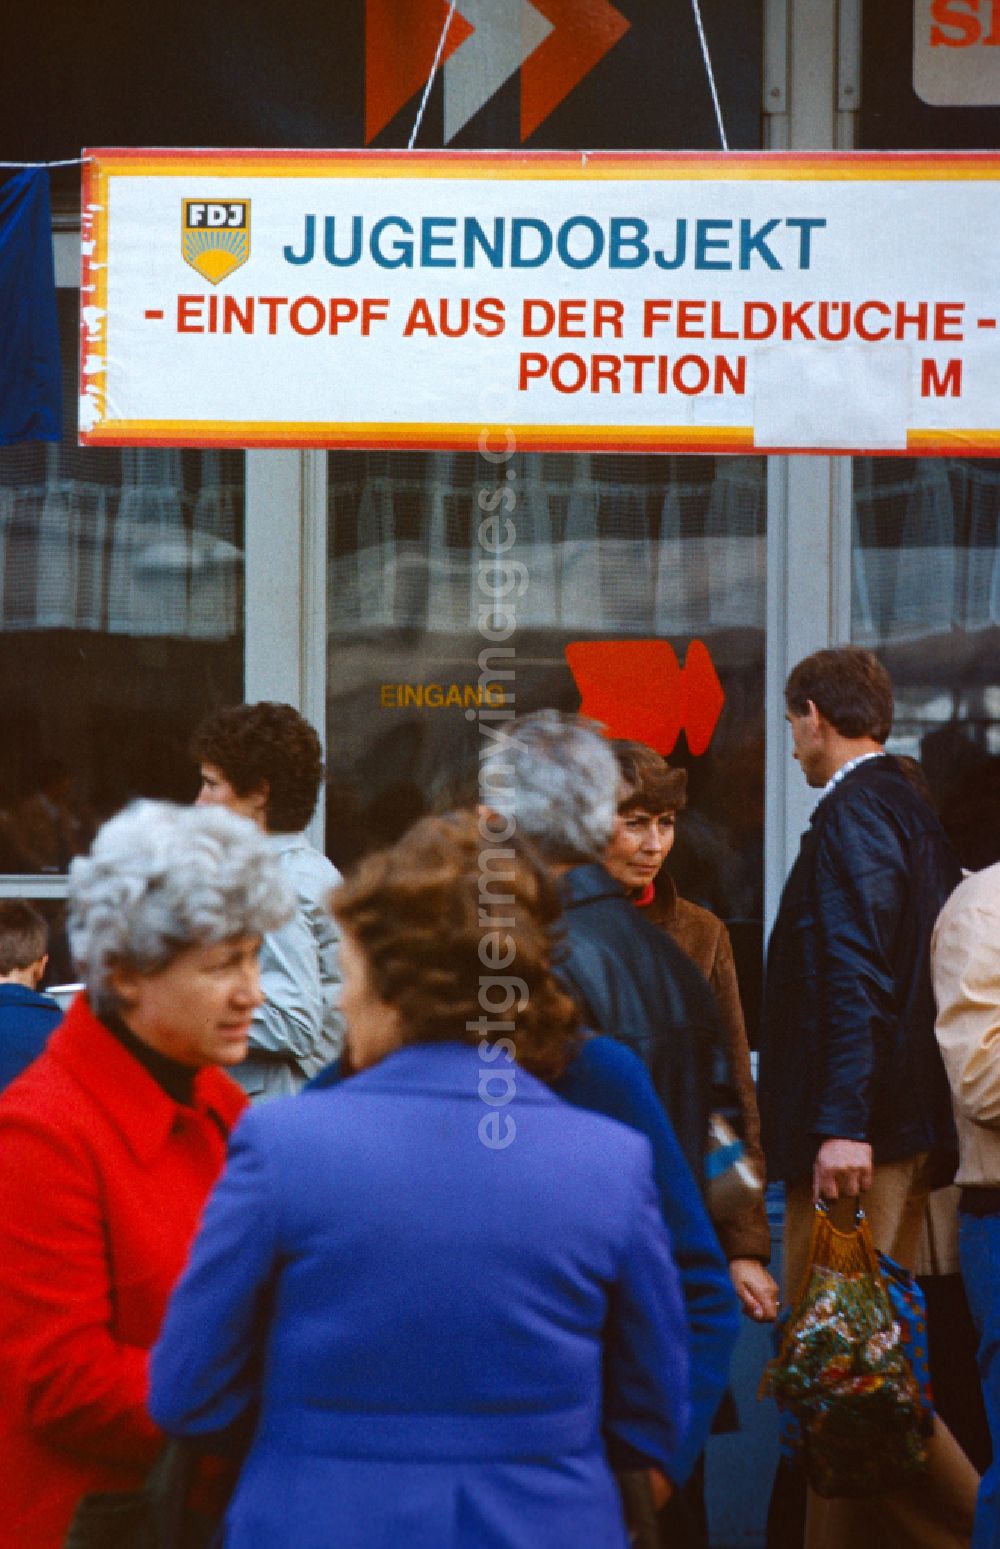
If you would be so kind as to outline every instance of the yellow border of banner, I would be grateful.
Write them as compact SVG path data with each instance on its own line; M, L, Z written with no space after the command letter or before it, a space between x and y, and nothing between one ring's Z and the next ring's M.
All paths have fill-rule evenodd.
M88 443L111 445L202 445L219 447L310 446L348 449L354 448L474 450L483 431L482 423L436 423L258 422L156 421L122 420L89 432ZM753 452L753 427L637 427L528 424L508 426L520 448L540 451L601 445L609 450L657 451L674 449L677 436L682 435L684 444L706 451ZM208 427L213 439L204 439Z
M96 149L85 151L106 175L177 176L189 171L203 175L271 177L358 177L364 168L377 168L379 177L388 179L429 178L506 180L533 179L571 180L854 181L1000 180L1000 153L992 151L954 152L736 152L730 153L637 151L633 152L461 151L268 151Z

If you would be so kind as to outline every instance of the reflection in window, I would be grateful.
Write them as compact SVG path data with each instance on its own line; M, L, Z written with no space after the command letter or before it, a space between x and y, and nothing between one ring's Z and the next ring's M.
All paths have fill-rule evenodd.
M713 459L605 458L626 468L612 481L597 457L567 455L556 473L556 456L514 456L502 466L508 496L495 508L489 491L502 487L485 461L469 454L420 454L336 454L331 460L329 499L332 534L329 580L335 600L331 624L334 634L381 628L463 632L476 626L478 601L476 531L485 511L513 512L517 556L528 572L526 590L518 600L518 624L633 634L684 634L716 627L764 627L764 489L760 461L752 458ZM667 478L666 464L685 469L685 460L693 465L685 477Z
M331 773L327 836L331 857L343 868L376 843L390 842L421 812L475 797L484 717L467 698L479 680L481 574L486 555L477 534L486 513L509 520L514 543L504 558L518 565L507 691L518 714L548 705L574 711L581 701L563 653L572 640L661 637L669 640L681 662L693 637L707 644L727 698L709 750L692 758L682 733L671 758L689 767L690 800L670 867L682 892L731 919L759 922L761 912L765 575L765 492L763 459L520 453L495 464L474 453L338 453L329 458L329 583L328 738ZM753 924L747 959L760 949ZM652 682L641 690L655 696L663 687Z
M876 649L893 677L896 700L892 750L920 759L938 807L966 865L986 864L1000 841L1000 469L995 462L955 459L856 459L854 466L852 632L854 640Z
M0 872L63 873L72 856L86 846L97 824L136 794L190 800L195 783L186 743L198 719L212 705L241 698L243 670L243 454L149 449L80 449L76 444L76 296L60 293L65 425L62 443L0 448L0 676L5 734L0 744Z

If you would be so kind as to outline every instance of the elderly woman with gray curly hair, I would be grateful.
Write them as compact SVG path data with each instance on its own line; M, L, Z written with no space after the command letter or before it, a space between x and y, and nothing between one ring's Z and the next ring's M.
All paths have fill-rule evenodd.
M182 808L150 802L137 804L103 826L88 857L75 859L70 870L68 926L74 957L85 986L41 1055L0 1099L0 1544L45 1549L60 1546L83 1494L137 1490L164 1441L147 1409L148 1357L209 1191L222 1167L229 1132L247 1100L222 1069L244 1059L252 1014L261 1000L257 962L261 936L287 919L293 904L265 838L250 823L225 811Z

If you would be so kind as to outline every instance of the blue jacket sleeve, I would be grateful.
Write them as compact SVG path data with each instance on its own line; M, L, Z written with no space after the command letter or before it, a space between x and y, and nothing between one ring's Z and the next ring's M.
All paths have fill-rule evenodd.
M226 1167L210 1199L186 1270L172 1296L158 1342L152 1351L150 1373L150 1410L165 1433L192 1438L231 1429L255 1408L259 1396L260 1368L278 1252L277 1211L268 1196L265 1168L255 1145L255 1114L246 1114L234 1132Z
M644 1134L652 1144L655 1181L662 1215L669 1231L680 1279L688 1329L690 1364L690 1417L686 1434L679 1437L665 1466L669 1477L677 1484L685 1483L707 1441L711 1425L728 1382L730 1359L739 1328L738 1302L729 1277L727 1264L687 1163L643 1063L631 1050L607 1037L588 1038L555 1090L574 1105L607 1115Z
M891 956L894 933L905 910L908 889L914 885L890 820L876 808L856 802L839 806L822 826L815 859L816 916L819 953L818 992L822 995L821 1058L815 1086L817 1101L809 1127L818 1140L829 1137L866 1141L870 1138L872 1091L877 1070L891 1039L895 1018L896 987Z
M677 1462L678 1450L689 1430L689 1360L686 1319L677 1270L670 1253L670 1246L648 1164L637 1190L637 1208L619 1274L611 1292L606 1335L605 1384L603 1418L611 1452L616 1443L657 1462L669 1475Z

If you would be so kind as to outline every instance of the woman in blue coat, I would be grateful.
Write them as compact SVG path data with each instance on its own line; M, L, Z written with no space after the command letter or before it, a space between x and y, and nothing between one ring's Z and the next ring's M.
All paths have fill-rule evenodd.
M627 1537L611 1464L666 1472L686 1428L688 1377L684 1313L644 1137L601 1116L571 1107L548 1089L576 1049L575 1013L548 973L557 902L545 872L512 846L499 888L479 862L497 843L465 819L423 821L392 850L370 858L337 894L352 1079L308 1098L264 1106L243 1120L153 1358L151 1408L166 1431L201 1438L242 1423L254 1433L225 1523L225 1549L577 1549L625 1549Z

